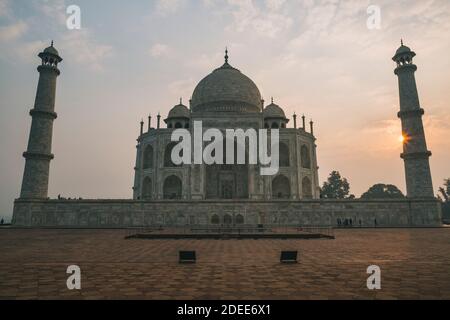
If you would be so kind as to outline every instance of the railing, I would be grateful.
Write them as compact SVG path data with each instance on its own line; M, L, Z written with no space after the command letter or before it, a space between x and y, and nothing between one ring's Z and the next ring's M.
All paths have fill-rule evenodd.
M164 227L162 226L149 226L147 227L130 227L125 229L125 236L126 238L134 236L139 234L143 234L155 232L159 232L164 231Z
M315 234L319 234L324 235L330 237L334 237L334 228L331 226L304 226L298 228L302 230L302 231Z
M138 227L126 228L126 237L132 237L132 236L152 233L165 234L217 234L224 235L257 234L297 234L304 233L322 235L328 237L334 237L334 229L332 226L300 225L278 225L273 224L269 225L194 225L172 226L160 226Z

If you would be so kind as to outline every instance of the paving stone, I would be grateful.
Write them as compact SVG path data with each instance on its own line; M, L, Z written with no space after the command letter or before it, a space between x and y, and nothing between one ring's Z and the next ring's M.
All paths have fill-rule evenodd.
M0 229L0 299L201 299L320 299L450 299L450 251L448 247L450 236L450 228L430 229L376 229L336 230L336 240L194 240L125 240L123 230L42 230ZM381 267L382 290L373 291L366 288L367 267L375 263ZM66 286L66 268L73 264L80 265L82 290L68 290ZM280 249L300 250L300 264L282 265L278 262ZM178 251L182 249L197 250L199 259L195 265L178 265Z

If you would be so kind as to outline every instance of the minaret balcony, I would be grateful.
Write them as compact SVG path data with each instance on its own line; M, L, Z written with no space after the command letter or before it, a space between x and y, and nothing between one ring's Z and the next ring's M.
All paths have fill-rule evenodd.
M424 109L420 108L419 109L413 110L407 110L398 112L398 114L397 114L399 118L407 118L419 116L423 116L425 112Z
M417 67L416 65L411 63L412 64L408 64L398 65L394 72L397 76L399 73L408 72L413 72L417 71Z

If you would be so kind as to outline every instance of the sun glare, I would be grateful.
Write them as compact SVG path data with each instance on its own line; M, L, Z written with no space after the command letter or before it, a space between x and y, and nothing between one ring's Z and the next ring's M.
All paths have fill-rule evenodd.
M404 144L409 143L407 142L411 139L410 138L407 134L403 134L399 137L399 141Z

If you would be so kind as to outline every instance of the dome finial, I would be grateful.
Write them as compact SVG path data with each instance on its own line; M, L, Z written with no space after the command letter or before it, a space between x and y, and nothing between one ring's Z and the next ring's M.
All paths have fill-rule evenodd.
M180 97L180 105L182 105L182 97Z
M53 47L54 43L53 39L51 42L51 47Z
M403 39L401 37L401 46L403 46Z
M274 101L274 98L272 96L271 98L271 102L273 105Z
M228 63L228 57L229 59L228 53L228 49L226 46L225 55L225 63Z

